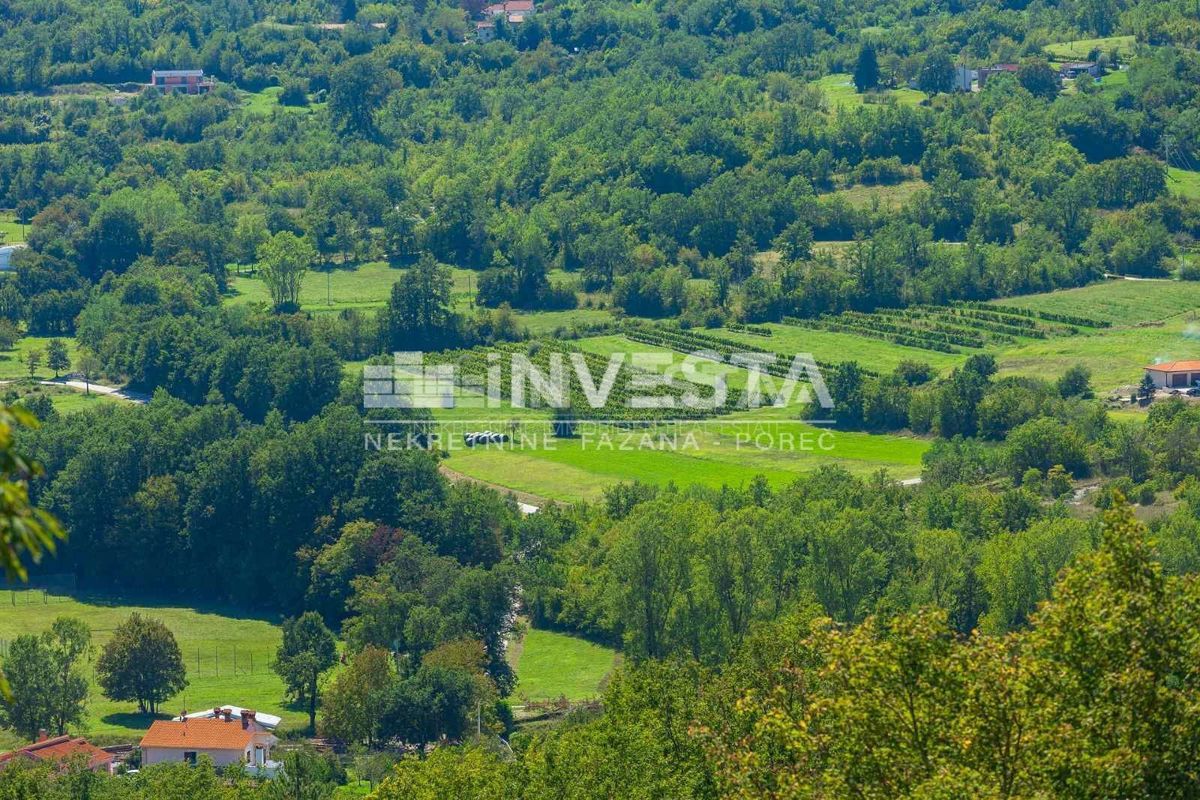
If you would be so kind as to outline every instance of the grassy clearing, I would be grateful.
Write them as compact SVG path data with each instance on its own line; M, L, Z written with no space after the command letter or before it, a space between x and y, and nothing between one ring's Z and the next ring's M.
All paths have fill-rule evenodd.
M279 97L282 92L282 87L274 86L255 92L242 91L243 107L250 113L263 116L270 116L274 111L280 110L290 113L310 114L324 105L320 103L311 103L307 106L284 106L279 103Z
M1189 282L1112 280L1079 288L998 300L997 303L1047 312L1070 314L1108 321L1116 325L1130 325L1158 321L1200 308L1200 283Z
M1170 167L1168 171L1168 188L1171 193L1194 199L1200 199L1200 171L1193 171Z
M1131 54L1135 48L1136 40L1134 36L1129 35L1075 40L1050 44L1045 47L1046 53L1053 58L1061 60L1086 60L1091 52L1095 50L1107 53L1115 48L1123 56Z
M868 95L859 94L854 87L851 74L845 73L836 73L821 78L815 83L825 95L830 110L852 110L871 103L864 102L866 97L876 96L885 101L893 101L903 105L916 105L926 99L925 93L915 90L906 88L882 91Z
M108 599L48 597L44 604L41 592L34 591L0 592L0 639L10 640L17 635L45 631L57 616L72 616L83 620L91 627L94 645L101 646L107 641L115 627L134 611L162 620L178 639L188 672L189 687L165 704L163 718L179 712L230 703L259 709L284 717L286 727L299 727L307 724L306 714L285 704L283 683L267 666L282 636L275 620L231 609L198 609L167 606L128 605ZM113 702L104 698L93 681L88 717L81 730L101 743L137 741L154 719L137 713L135 704Z
M17 220L15 214L8 212L0 212L0 245L20 243L25 241L25 235L29 227L21 224Z
M616 651L577 637L546 630L528 629L519 643L514 642L509 653L510 662L519 679L513 695L520 700L552 700L564 697L571 701L599 697L602 684L620 659Z
M1111 101L1116 99L1121 92L1129 85L1129 74L1127 70L1123 70L1108 73L1099 79L1100 91L1100 95Z
M300 304L303 309L311 311L338 311L349 308L377 308L387 304L393 286L404 273L404 269L394 268L384 262L375 261L345 267L337 266L330 270L310 270L304 277L300 295ZM270 303L269 293L265 284L256 274L230 274L229 279L230 290L225 299L225 303ZM478 274L470 270L454 269L452 291L457 299L463 299L477 287Z
M30 377L27 361L28 353L36 349L42 352L42 364L34 373L34 378L47 379L55 377L54 371L45 366L45 353L48 342L54 337L35 337L31 336L20 339L12 350L0 351L0 380L11 380ZM73 365L78 360L78 344L72 337L61 337L66 344Z
M918 178L891 185L856 185L833 193L828 196L841 198L856 208L873 208L876 204L883 209L897 209L917 192L929 186L926 182Z
M95 393L87 394L83 391L63 386L49 386L37 383L20 382L7 386L6 390L14 392L23 400L42 395L48 396L59 413L64 414L76 413L99 405L111 403L128 404L130 401L108 395Z

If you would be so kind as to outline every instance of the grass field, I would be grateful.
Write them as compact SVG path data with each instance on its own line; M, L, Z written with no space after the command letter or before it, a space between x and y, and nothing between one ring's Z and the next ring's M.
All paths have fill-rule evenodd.
M325 104L312 103L308 106L283 106L277 101L282 91L282 87L275 86L266 88L256 92L242 92L245 109L251 113L268 116L275 110L281 110L291 113L299 113L304 114L311 113L316 109L320 108Z
M1135 36L1130 35L1085 39L1050 44L1045 47L1046 53L1053 58L1061 60L1072 60L1081 61L1086 59L1094 49L1108 54L1115 47L1122 56L1127 56L1133 52L1136 42Z
M1200 282L1142 281L1112 280L1079 288L998 300L997 303L1047 312L1071 314L1110 322L1114 325L1130 325L1160 321L1200 308Z
M856 361L863 367L881 372L891 371L903 361L914 361L926 363L943 372L965 361L967 354L950 354L903 346L846 333L818 330L779 324L767 324L774 333L770 338L732 331L722 331L721 335L758 347L772 350L789 357L797 353L810 353L816 360L825 362Z
M517 701L559 699L580 700L598 697L604 681L620 659L616 651L574 636L545 630L528 629L521 640L510 643L509 660L518 675L518 682L513 694Z
M25 241L25 237L28 227L19 223L13 213L9 212L0 212L0 235L0 245L19 243Z
M929 186L925 181L918 178L890 185L855 185L835 192L828 196L842 198L856 208L870 208L876 203L883 209L894 209L899 207L917 192Z
M54 372L45 365L45 356L46 346L52 337L37 337L31 336L19 339L14 348L6 351L0 351L0 380L8 380L30 377L27 361L28 353L32 350L40 350L43 354L41 366L34 372L34 378L47 379L54 377ZM61 337L66 344L73 365L78 357L78 345L72 337Z
M338 311L349 308L377 308L387 304L393 286L405 271L377 261L346 267L335 266L331 271L311 270L306 273L301 287L300 304L304 310L315 312L325 310ZM255 275L229 274L230 291L224 300L228 303L269 303L269 294L263 281ZM477 286L478 274L472 270L454 269L452 290L456 300L466 301Z
M774 485L786 485L802 473L827 464L836 464L861 475L885 468L897 479L919 475L921 458L929 442L909 437L821 429L786 417L773 409L761 409L701 424L690 423L629 431L606 431L581 427L576 439L536 441L536 446L517 445L453 450L446 463L449 468L479 480L552 499L569 502L599 497L609 485L635 480L656 485L669 484L743 487L760 474Z
M852 110L864 105L864 95L858 93L853 85L852 76L847 73L836 73L820 78L816 84L825 94L830 110ZM903 88L902 89L884 90L877 93L880 98L887 98L904 105L917 105L926 98L925 93L913 89Z
M1200 171L1193 171L1170 167L1168 171L1167 187L1171 193L1194 199L1200 199Z
M188 673L189 687L163 705L164 716L222 704L233 704L260 709L283 717L287 726L306 725L306 714L285 704L283 684L267 665L279 643L281 634L273 619L228 609L194 609L169 606L126 605L101 599L74 599L50 596L45 604L39 591L0 592L0 639L9 640L20 634L42 632L59 616L72 616L83 620L91 627L94 645L104 645L115 627L134 610L163 621L179 641ZM88 718L82 730L101 743L136 741L153 719L136 713L136 705L105 700L93 682Z
M130 401L104 394L92 393L86 395L84 391L64 386L51 386L23 381L6 387L16 392L22 400L39 395L46 395L50 398L56 410L63 414L75 413L101 404L116 403L129 403Z

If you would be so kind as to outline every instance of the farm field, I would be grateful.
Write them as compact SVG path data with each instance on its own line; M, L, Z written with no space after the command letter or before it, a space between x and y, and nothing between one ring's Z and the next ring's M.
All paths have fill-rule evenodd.
M635 480L656 485L697 483L712 487L746 485L759 474L775 485L786 485L801 473L829 464L837 464L857 474L868 474L884 467L897 479L914 477L920 473L921 457L930 444L917 438L831 430L782 417L773 408L737 415L737 420L717 418L705 424L681 423L677 433L672 426L605 433L597 431L581 432L576 439L554 441L553 447L491 447L455 450L445 463L452 469L476 479L565 502L597 498L611 484Z
M304 114L311 113L325 105L321 103L311 103L307 106L286 106L279 104L278 99L282 92L282 87L272 86L263 89L257 92L242 92L244 99L244 108L251 113L268 116L275 110Z
M735 331L721 331L721 335L750 345L768 349L786 356L791 356L797 353L810 353L819 361L827 362L844 361L856 361L865 368L881 372L891 371L903 361L915 361L927 363L943 373L966 360L967 354L948 354L900 345L847 333L811 329L788 325L772 323L765 325L773 331L771 338Z
M1133 52L1137 39L1131 35L1084 39L1049 44L1044 47L1047 54L1055 59L1083 61L1087 59L1092 50L1098 50L1106 54L1115 48L1122 56L1127 56Z
M848 73L835 73L818 79L815 84L825 95L830 110L851 110L869 104L864 102L864 95L859 94L853 85L852 76ZM891 98L903 105L917 105L926 98L925 93L909 88L886 90L875 93L881 98Z
M394 284L403 273L403 269L394 268L381 261L375 261L344 268L337 266L330 271L310 270L305 274L300 295L300 305L303 310L317 312L328 310L337 311L349 308L376 308L386 304ZM256 276L230 274L229 279L230 290L225 299L225 303L269 303L269 294L263 281ZM478 274L470 270L454 269L452 293L457 296L472 292Z
M581 700L599 696L603 682L619 661L619 655L616 651L578 637L552 631L529 628L519 641L510 641L509 661L518 676L518 682L512 697L518 702L560 699Z
M1115 326L1158 321L1200 308L1200 282L1144 281L1111 280L1083 287L1009 298L995 301L999 304L1029 309L1035 311L1082 316L1110 322Z
M256 708L284 717L286 726L301 726L307 723L306 714L285 704L283 683L267 666L281 638L276 620L229 609L194 609L163 605L127 605L113 600L49 596L44 603L41 591L0 591L0 640L10 640L20 634L42 632L60 615L81 618L92 630L93 644L99 647L107 641L114 628L133 611L162 620L178 639L188 672L189 687L164 705L164 718L184 709L193 710L224 703ZM136 713L136 704L109 702L93 682L89 705L89 716L82 730L100 743L136 741L153 720L150 716Z

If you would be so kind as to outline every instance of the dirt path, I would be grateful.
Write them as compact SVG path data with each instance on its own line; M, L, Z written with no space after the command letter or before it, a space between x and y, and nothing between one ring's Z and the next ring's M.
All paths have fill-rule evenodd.
M439 465L439 471L451 482L457 482L464 481L489 487L503 494L509 494L513 495L524 513L533 513L553 503L553 500L529 493L516 490L466 475L457 471L443 463Z

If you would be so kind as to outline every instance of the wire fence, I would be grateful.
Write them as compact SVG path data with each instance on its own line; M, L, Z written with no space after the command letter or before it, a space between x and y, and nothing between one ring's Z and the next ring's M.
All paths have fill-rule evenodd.
M229 678L258 675L271 673L270 664L270 654L237 647L189 647L185 645L182 649L183 660L189 680L212 678ZM95 683L95 667L99 652L97 648L86 663L86 671ZM7 658L14 640L0 637L0 660ZM104 631L93 630L93 635Z

